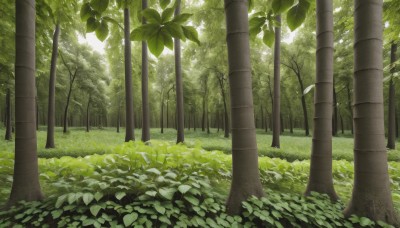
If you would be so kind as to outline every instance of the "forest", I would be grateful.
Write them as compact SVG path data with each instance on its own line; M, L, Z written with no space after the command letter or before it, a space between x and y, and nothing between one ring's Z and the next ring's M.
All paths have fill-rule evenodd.
M94 0L1 0L0 13L0 228L47 227L276 227L280 228L327 227L400 227L400 161L399 136L400 100L398 96L400 72L400 0Z

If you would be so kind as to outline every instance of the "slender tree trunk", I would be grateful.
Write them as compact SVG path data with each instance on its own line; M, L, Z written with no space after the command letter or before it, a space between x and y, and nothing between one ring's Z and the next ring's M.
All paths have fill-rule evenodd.
M344 123L343 118L339 110L339 114L341 125L341 131L343 136L345 132L344 131Z
M68 129L68 110L71 96L73 88L73 84L75 80L77 73L78 69L76 69L74 74L71 76L69 77L72 77L70 83L70 85L67 97L66 105L64 111L64 118L63 133L67 133Z
M90 125L89 112L91 100L91 95L88 100L86 112L86 132L89 132L90 130Z
M338 116L337 103L337 96L335 86L335 81L333 81L333 107L332 124L332 135L335 136L337 135Z
M284 133L284 125L283 116L281 112L280 115L280 122L281 134Z
M224 109L224 136L225 138L229 138L229 120L227 106L225 96L223 97ZM254 120L254 117L253 118Z
M202 117L202 130L204 133L205 129L205 97L203 97L203 103L202 101L203 106Z
M293 128L293 117L291 111L289 117L290 132L292 135L294 133Z
M161 132L163 135L164 131L164 97L162 94L161 109L161 114L160 118L161 128Z
M120 118L120 103L118 106L117 121L117 133L120 133L120 127L121 123Z
M134 128L134 112L133 103L132 80L132 69L131 52L130 29L130 13L128 8L124 8L124 39L125 45L124 49L125 63L125 96L126 106L126 129L125 142L131 141L135 141Z
M400 137L399 136L399 130L398 121L398 117L399 116L395 115L396 129L396 138Z
M232 214L239 214L242 207L242 202L253 195L257 197L263 196L263 192L259 176L258 161L258 155L256 137L256 133L254 123L254 115L252 89L252 82L250 58L249 36L247 0L225 0L225 8L226 20L229 68L229 75L231 102L232 130L232 181L231 190L227 202L227 213Z
M55 120L55 88L56 76L56 72L58 53L58 44L60 31L60 27L59 23L57 23L53 36L53 45L51 61L50 72L48 103L47 129L46 149L53 148L55 148L54 136Z
M38 102L38 98L39 97L35 96L35 103L36 119L36 131L40 130L39 129L39 113Z
M351 132L352 136L354 134L353 125L353 111L351 101L351 94L350 87L350 83L349 81L346 85L347 92L348 98L348 102L347 104L350 115L350 122Z
M146 142L150 140L150 114L149 110L148 91L148 55L147 42L143 40L142 45L142 117L142 136L141 141ZM142 0L142 8L143 10L147 8L147 0ZM142 24L146 24L146 21L144 17L142 19Z
M303 94L304 88L303 82L301 78L300 71L300 69L296 74L299 82L301 93L301 102L303 111L304 123L305 135L308 136L309 136L309 132L308 115L307 108L306 104L305 95Z
M12 118L11 109L11 92L10 88L7 88L6 99L6 127L5 140L7 140L11 141L12 139L12 126L11 122Z
M309 195L313 192L326 194L335 202L338 198L333 186L332 163L332 130L333 94L333 54L334 50L333 43L333 4L332 0L317 0L316 10L317 16L317 30L316 34L317 40L316 65L316 77L314 103L314 120L312 148L310 166L310 174L307 188L305 194Z
M387 148L391 149L395 149L396 133L396 128L395 130L396 124L396 114L395 107L396 103L395 96L395 86L392 78L390 81L389 90L388 121L388 139ZM393 66L390 73L394 74L395 72L394 64L396 61L397 44L393 43L392 42L391 49L391 63Z
M281 37L281 28L279 27L275 27L275 36L274 59L274 83L273 106L272 118L273 128L273 138L271 147L280 148L280 131L281 133L280 118L280 67ZM280 23L281 21L281 17L279 14L276 18L276 20Z
M264 116L264 112L262 104L260 108L261 120L261 129L264 129L264 123L265 125L264 121L265 119Z
M15 39L16 43L15 72L15 108L16 112L15 119L16 132L15 147L15 158L13 180L12 188L9 200L7 206L12 206L21 201L34 201L43 199L39 182L39 176L37 156L37 142L35 126L35 32L35 0L16 0L16 34Z
M177 123L177 143L183 143L184 141L184 111L183 90L183 83L181 65L181 47L180 40L178 39L174 39L175 62L176 80L176 101ZM176 16L180 14L180 8L181 0L177 0L176 2L175 15Z
M355 34L354 39L354 127L354 184L352 197L350 202L344 213L346 217L353 215L369 218L374 221L380 220L389 224L398 225L399 221L396 215L392 200L388 171L387 154L385 144L384 115L383 94L383 59L382 50L383 42L382 37L383 33L382 16L383 0L355 0L354 27Z

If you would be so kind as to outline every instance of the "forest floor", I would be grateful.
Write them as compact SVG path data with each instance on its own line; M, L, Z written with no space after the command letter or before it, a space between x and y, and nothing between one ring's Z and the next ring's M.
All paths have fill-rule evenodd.
M121 128L118 134L114 128L97 129L93 128L89 133L85 132L85 128L70 128L69 133L63 134L61 128L56 128L55 139L56 149L49 150L45 149L46 137L46 129L42 126L38 132L38 145L39 157L47 158L54 157L70 156L75 157L93 154L100 154L111 153L113 149L124 141L125 128ZM290 162L297 160L308 160L310 157L312 137L306 137L301 129L295 129L293 135L287 131L280 136L281 148L271 148L272 136L270 131L257 130L257 139L259 152L260 156L265 156L284 159ZM203 132L199 128L195 131L191 130L185 130L185 144L190 147L201 147L207 150L219 150L230 154L231 146L231 138L224 138L223 131L217 132L217 129L212 129L210 134ZM337 137L333 137L333 156L334 160L342 160L353 161L353 140L350 131L343 135L339 133ZM175 142L176 138L176 131L173 129L165 129L163 134L160 133L160 129L151 129L151 135L152 141L160 141ZM400 151L399 146L394 150L388 150L388 156L389 161L400 161ZM14 143L11 142L0 143L0 151L13 151ZM141 137L141 129L135 129L135 136L138 141ZM4 129L0 129L0 135L4 136Z

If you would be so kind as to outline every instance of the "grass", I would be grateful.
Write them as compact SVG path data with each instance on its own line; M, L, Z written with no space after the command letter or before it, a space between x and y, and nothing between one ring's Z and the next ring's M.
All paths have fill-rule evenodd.
M38 132L38 148L39 156L44 158L53 157L70 156L74 157L83 156L91 154L101 154L110 153L113 149L124 141L124 129L121 129L121 133L116 133L115 128L95 129L88 133L82 128L72 128L69 133L63 134L61 128L56 128L55 139L57 149L45 149L46 135L46 128L41 128ZM271 132L266 133L264 130L257 130L257 140L260 156L265 156L285 159L289 161L302 160L308 160L310 157L312 137L308 137L304 136L304 131L296 129L293 134L286 132L280 137L281 145L280 149L270 147L272 140ZM229 154L231 150L231 140L223 137L223 132L212 129L212 133L208 134L198 129L195 131L185 131L185 143L189 146L200 146L207 150L219 150ZM342 160L353 161L353 140L349 134L333 137L333 156L334 160ZM176 131L173 129L165 129L164 134L160 134L160 129L151 129L151 136L153 141L162 141L175 142L176 138ZM388 151L389 161L400 161L400 149ZM14 151L14 142L9 142L3 141L0 145L0 151ZM141 129L135 129L136 139L140 139ZM4 136L4 129L0 129L0 135Z

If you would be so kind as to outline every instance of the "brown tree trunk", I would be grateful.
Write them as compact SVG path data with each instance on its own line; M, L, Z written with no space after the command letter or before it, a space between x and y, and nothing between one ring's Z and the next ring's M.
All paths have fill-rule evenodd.
M353 111L351 101L352 103L351 96L350 83L349 81L346 85L348 101L347 106L348 106L348 110L350 114L350 122L351 132L352 136L354 134L353 121Z
M263 191L259 177L258 162L258 155L256 137L256 133L254 123L254 115L252 89L252 82L250 58L249 35L247 0L225 0L225 8L226 20L229 68L229 75L231 102L232 130L232 181L230 193L227 202L227 213L232 214L240 214L243 202L253 195L257 197L263 196Z
M340 112L339 113L340 121L341 125L341 129L342 135L345 133L344 130L344 121L342 116Z
M124 8L124 39L125 45L124 49L125 65L125 96L126 106L125 104L126 110L126 127L125 142L131 141L135 141L134 128L134 112L133 103L132 80L132 69L131 52L130 29L130 13L128 8Z
M86 112L86 132L89 132L90 130L90 125L89 112L91 100L91 95L88 100Z
M34 201L43 199L39 182L39 176L37 156L37 142L35 126L35 32L35 0L16 0L16 25L15 46L16 50L15 65L15 108L16 112L15 119L16 133L15 138L15 158L13 180L12 188L9 200L7 206L12 206L21 201Z
M6 127L5 140L7 140L11 141L12 139L12 126L11 122L12 118L11 109L11 93L10 88L7 88L6 99Z
M387 148L391 149L395 149L396 133L396 114L395 107L396 103L395 96L395 86L392 78L390 81L389 89L388 120L388 139ZM393 43L392 42L391 49L391 62L392 66L391 73L394 74L395 72L394 64L396 61L397 44Z
M332 135L335 136L337 135L338 116L337 103L337 96L335 86L335 82L333 82L333 107L332 124Z
M164 132L164 96L162 93L161 98L162 96L161 105L161 112L160 119L161 131L162 135Z
M202 103L203 107L202 116L202 130L204 133L205 129L205 97L203 97L203 102Z
M117 121L117 133L120 133L120 127L121 123L120 118L120 103L118 106Z
M309 195L313 192L317 192L322 194L326 194L335 202L338 198L333 186L332 163L332 130L333 94L333 54L334 50L333 45L333 4L332 0L317 0L316 10L317 16L317 30L316 34L317 40L316 65L316 77L314 103L314 120L312 148L310 166L310 176L305 194Z
M281 134L280 117L280 61L281 43L280 45L281 39L281 28L279 27L275 27L275 36L274 59L274 87L273 100L272 124L273 138L271 147L280 148L280 132ZM280 23L281 21L281 17L279 14L276 18L276 20Z
M148 91L148 55L147 42L143 40L142 45L142 135L141 139L144 143L150 140L150 114L149 110ZM147 8L147 0L142 0L142 8L143 10ZM142 24L146 24L146 21L144 17L142 19Z
M70 82L69 89L67 97L66 105L64 111L64 118L63 129L63 133L67 133L68 129L68 112L70 101L71 96L73 89L73 84L75 80L77 73L78 69L76 69L74 74L72 76L70 72Z
M174 40L175 61L176 83L176 101L177 123L177 143L183 143L184 141L184 111L183 90L183 82L182 78L181 61L181 47L180 40L176 38ZM180 8L181 0L177 0L176 2L175 15L176 16L180 14Z
M366 217L374 221L380 220L387 223L395 225L399 223L395 210L393 206L388 170L387 155L385 144L384 115L383 94L383 59L382 50L383 42L382 37L383 33L382 16L383 0L355 0L354 25L355 34L354 39L354 128L354 186L351 200L344 212L345 216L349 217L354 214L360 217Z
M60 31L60 27L59 23L57 23L53 36L53 45L51 61L50 72L48 103L47 129L47 137L45 149L55 148L54 136L55 120L55 88L56 76L56 72L58 53L58 44Z
M284 133L284 125L283 116L281 112L280 115L280 122L281 134Z

